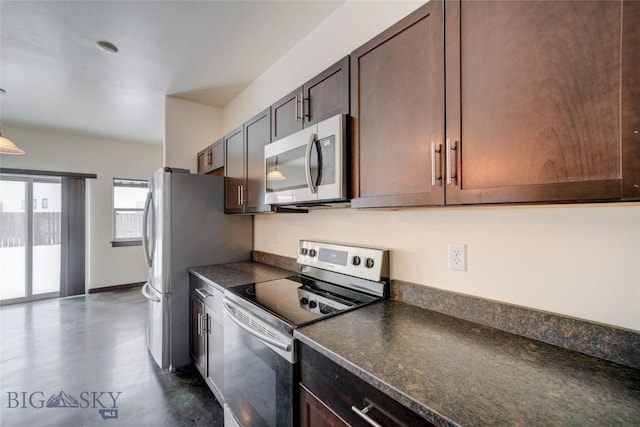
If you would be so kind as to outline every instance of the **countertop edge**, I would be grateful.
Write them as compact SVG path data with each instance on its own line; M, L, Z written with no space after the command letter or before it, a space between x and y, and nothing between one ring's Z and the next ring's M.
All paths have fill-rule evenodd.
M207 277L202 274L196 270L194 270L198 268L196 267L192 267L187 269L189 273L211 285L223 292L226 288Z
M445 427L461 427L463 426L446 417L422 403L412 398L397 388L387 383L376 376L332 351L316 341L304 335L304 331L297 328L294 332L294 338L305 344L364 381L396 401L419 415L429 421Z

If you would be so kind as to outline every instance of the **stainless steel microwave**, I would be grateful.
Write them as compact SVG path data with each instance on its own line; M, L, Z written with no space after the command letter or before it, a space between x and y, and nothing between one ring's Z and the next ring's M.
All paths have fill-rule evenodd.
M346 115L336 115L284 138L267 145L264 147L266 190L266 204L283 205L303 207L329 207L347 203L346 174Z

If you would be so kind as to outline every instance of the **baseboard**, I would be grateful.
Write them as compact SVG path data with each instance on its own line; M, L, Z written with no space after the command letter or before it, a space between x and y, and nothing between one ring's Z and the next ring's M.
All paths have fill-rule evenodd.
M121 290L130 288L141 287L146 282L135 282L133 283L123 284L119 285L109 286L97 288L90 288L88 291L89 294L97 293L101 292L105 292Z

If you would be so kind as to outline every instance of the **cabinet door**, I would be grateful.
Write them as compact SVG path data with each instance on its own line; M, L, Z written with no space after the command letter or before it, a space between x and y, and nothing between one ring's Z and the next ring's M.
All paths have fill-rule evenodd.
M390 426L433 427L431 423L356 376L305 344L299 342L298 353L300 365L300 375L301 385L315 395L329 411L333 412L352 426L372 426L354 411L353 407L361 411L369 407L366 414L381 425ZM327 412L316 405L311 404L309 410L318 412L319 416L331 420ZM304 424L304 408L301 406L301 424ZM342 425L340 424L323 424L318 425ZM300 401L303 402L304 396L300 396Z
M271 142L271 120L270 109L267 109L244 124L244 133L246 148L246 168L247 173L245 197L245 213L269 212L271 208L265 202L266 181L264 159L264 147Z
M239 127L224 137L225 167L225 213L243 213L243 191L246 184L245 179L246 174L245 169L244 139L243 135L243 128Z
M210 150L211 155L211 159L210 170L216 170L224 167L224 142L222 138L211 145Z
M349 114L349 55L318 75L303 86L303 98L302 107L304 127L311 125L337 114Z
M640 1L625 1L623 8L624 25L622 35L622 55L623 59L621 76L622 80L622 146L623 168L623 199L640 200L640 101L640 74L637 70L640 70Z
M304 386L300 385L299 389L300 395L300 427L348 427L349 425L327 406L308 390Z
M444 117L443 95L444 85L442 6L441 1L430 1L351 54L351 104L353 149L351 161L355 179L352 185L356 197L352 202L353 207L416 206L423 205L442 205L444 201L443 169Z
M271 140L274 141L294 133L302 129L303 125L302 107L301 103L303 97L302 92L302 88L298 88L278 101L271 106Z
M211 150L210 146L201 151L197 155L197 174L204 174L208 172L210 167L209 161L210 161Z
M197 157L198 163L198 174L206 174L224 167L224 142L222 138L198 153Z
M204 305L198 298L191 294L190 327L190 349L192 358L197 368L204 377L206 375L205 354L206 353L204 328L203 324L206 320L204 312Z
M622 1L566 1L550 2L528 1L501 2L487 1L447 1L446 6L446 108L448 149L447 204L608 200L621 198L622 161L621 156L621 95L635 90L637 107L638 82L626 81L620 70L630 52L623 49L628 44L638 45L638 17L623 20ZM638 74L637 46L636 51L633 73Z

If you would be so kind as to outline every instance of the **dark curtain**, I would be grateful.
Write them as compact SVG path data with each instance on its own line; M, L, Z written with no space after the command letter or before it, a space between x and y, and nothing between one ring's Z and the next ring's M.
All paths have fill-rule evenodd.
M61 182L62 192L62 206L61 229L62 233L61 246L61 268L60 297L85 294L85 177L63 177Z

